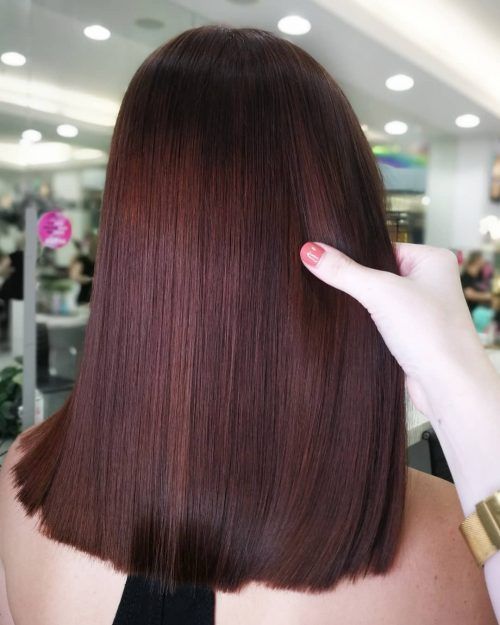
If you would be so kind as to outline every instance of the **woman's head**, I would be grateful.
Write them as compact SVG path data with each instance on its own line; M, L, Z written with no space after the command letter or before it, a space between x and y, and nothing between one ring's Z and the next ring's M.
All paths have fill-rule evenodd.
M347 100L327 72L302 49L265 31L212 26L187 30L152 53L136 72L125 94L112 140L102 212L90 318L78 381L65 407L25 439L26 454L16 469L20 499L31 514L39 510L47 535L112 562L119 569L158 578L166 584L201 583L230 591L253 579L279 587L318 590L333 587L342 577L385 571L393 561L401 525L405 480L404 381L402 371L389 353L366 310L351 297L320 282L303 267L298 252L307 239L328 242L363 264L397 273L396 261L385 225L382 182L367 141Z
M469 254L465 263L465 267L464 267L467 271L479 273L483 267L485 263L482 251L478 250L474 250Z

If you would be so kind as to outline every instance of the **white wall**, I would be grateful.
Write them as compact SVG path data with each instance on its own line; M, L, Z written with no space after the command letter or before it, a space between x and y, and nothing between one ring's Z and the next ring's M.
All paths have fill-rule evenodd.
M456 141L452 139L435 140L431 145L429 159L427 179L427 194L430 198L430 204L427 208L426 215L426 229L425 240L427 244L445 247L452 247L453 209L453 191L455 182L456 164Z
M482 238L479 232L479 222L482 217L489 214L500 215L500 205L490 202L489 195L493 160L497 149L497 143L494 139L480 138L470 139L466 138L448 138L435 140L431 143L427 183L427 193L431 202L427 210L426 243L439 246L467 250L480 246Z
M52 188L52 193L55 200L62 199L73 202L79 202L82 197L81 171L77 170L69 170L67 171L56 171L52 176L51 184Z

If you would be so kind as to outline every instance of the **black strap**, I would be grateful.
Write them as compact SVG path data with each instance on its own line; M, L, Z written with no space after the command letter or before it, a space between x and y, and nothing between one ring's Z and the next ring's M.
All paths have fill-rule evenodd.
M215 597L214 593L209 587L179 586L174 593L161 592L159 585L139 576L128 576L121 600L114 620L112 625L214 625Z

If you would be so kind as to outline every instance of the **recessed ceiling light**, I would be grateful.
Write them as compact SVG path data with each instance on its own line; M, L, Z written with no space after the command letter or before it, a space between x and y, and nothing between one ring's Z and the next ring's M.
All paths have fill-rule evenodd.
M2 153L0 157L1 160L10 164L23 167L46 165L51 165L64 162L70 159L72 147L66 144L55 142L42 142L30 146L29 148L6 144L2 144Z
M308 20L297 15L290 15L280 19L278 23L278 28L281 32L292 35L300 35L305 34L311 30L311 24Z
M395 120L385 124L384 129L388 134L395 135L401 135L406 133L408 129L408 125L404 122Z
M65 137L74 137L78 135L78 128L75 126L71 124L62 124L58 126L56 130L59 135Z
M464 114L457 117L455 121L456 125L462 128L472 128L478 126L480 122L480 118L476 115L472 114Z
M429 196L425 195L421 198L421 204L425 206L431 205L430 204L431 201Z
M414 81L411 77L404 74L397 74L388 78L385 83L386 87L391 90L398 91L403 91L411 89L414 85Z
M91 25L84 28L84 34L89 38L95 40L107 40L111 35L110 31L106 28L100 25L94 24L96 25Z
M20 53L13 51L4 52L0 57L1 62L7 65L14 66L23 66L26 62L26 57Z
M41 140L42 136L41 132L37 130L33 129L28 129L23 131L21 136L24 143L25 142L33 143Z

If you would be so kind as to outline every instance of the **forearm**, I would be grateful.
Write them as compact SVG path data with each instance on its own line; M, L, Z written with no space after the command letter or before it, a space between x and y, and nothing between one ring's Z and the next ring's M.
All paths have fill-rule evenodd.
M462 506L465 517L474 511L476 503L484 499L500 488L500 378L487 357L477 354L466 366L456 366L452 376L455 383L453 387L444 385L441 396L434 390L432 404L433 416L429 415L448 462ZM500 551L487 560L484 567L485 578L493 608L500 623Z
M489 596L497 619L500 624L500 551L485 562L484 569L485 578Z
M74 281L80 284L88 284L86 283L92 282L92 277L82 274L77 274L71 275L70 273L70 278Z
M474 291L472 292L466 292L466 296L468 300L475 303L479 303L490 302L492 299L492 294L489 292Z
M475 508L475 504L500 488L500 378L486 354L475 354L462 364L450 364L446 376L441 382L437 378L435 387L430 394L430 404L432 413L429 417L441 444L455 482L465 515L470 514Z

